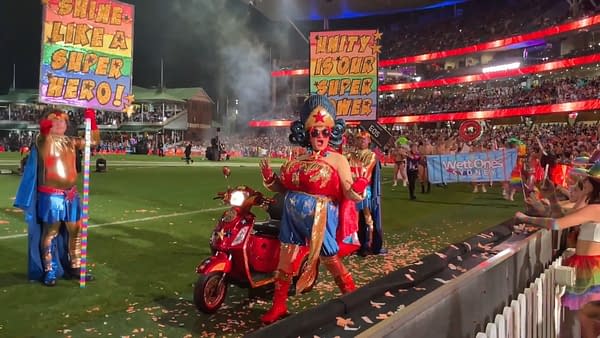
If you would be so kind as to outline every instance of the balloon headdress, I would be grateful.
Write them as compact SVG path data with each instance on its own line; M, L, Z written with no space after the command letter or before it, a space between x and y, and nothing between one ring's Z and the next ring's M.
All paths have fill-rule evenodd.
M43 135L47 135L49 134L52 127L53 122L51 121L58 121L62 120L68 123L69 119L69 117L66 113L59 110L55 110L48 112L40 121L40 133Z
M341 144L345 128L345 122L341 119L336 119L336 110L334 105L326 96L314 94L306 99L300 111L300 120L293 123L290 128L291 132L289 139L291 143L305 147L310 147L308 132L311 128L324 127L331 129L331 135L329 141L330 146L336 147Z
M587 172L588 176L589 177L597 181L600 181L600 162L596 162L589 168Z
M68 114L65 113L65 112L58 110L53 110L46 114L44 119L51 120L49 121L58 120L63 120L67 122L68 122L69 118Z
M371 140L371 136L369 132L362 130L358 132L357 132L355 137L356 137L357 140L367 139L370 143Z

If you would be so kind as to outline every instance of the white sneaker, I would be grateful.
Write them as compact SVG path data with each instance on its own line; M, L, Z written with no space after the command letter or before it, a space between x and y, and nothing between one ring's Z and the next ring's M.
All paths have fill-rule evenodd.
M406 187L407 186L407 182L405 181L403 181L403 187Z
M488 192L487 191L484 185L482 185L482 192L484 193Z
M473 190L473 193L478 193L478 188L476 185Z
M392 186L395 187L397 186L397 182L394 182Z

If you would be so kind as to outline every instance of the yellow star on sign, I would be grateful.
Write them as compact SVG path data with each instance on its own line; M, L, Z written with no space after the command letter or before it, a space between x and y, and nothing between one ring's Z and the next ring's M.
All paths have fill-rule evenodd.
M374 53L379 54L381 53L381 45L376 45L373 47L372 48L374 52Z
M377 30L374 34L374 39L376 40L380 40L382 38L382 34L381 32Z
M217 231L217 235L218 235L220 240L223 240L225 236L225 232L222 228L218 233Z

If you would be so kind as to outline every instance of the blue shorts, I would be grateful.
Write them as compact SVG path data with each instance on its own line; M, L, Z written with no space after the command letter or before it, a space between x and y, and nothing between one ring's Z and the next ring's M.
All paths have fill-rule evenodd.
M366 197L361 201L356 203L356 207L358 211L360 211L366 209L371 209L371 199L372 197L371 186L367 186L366 190L365 191L365 195Z
M308 245L311 237L314 220L317 197L300 192L291 191L286 193L285 197L283 215L281 223L279 238L282 243L301 245ZM325 256L332 256L338 253L339 247L336 238L336 234L338 223L338 206L333 202L329 201L326 206L327 217L323 243L321 248L320 255Z
M81 220L81 213L82 209L81 202L78 192L74 196L70 201L64 194L59 194L39 192L37 194L37 215L39 220L44 223L49 224L60 222L75 222Z

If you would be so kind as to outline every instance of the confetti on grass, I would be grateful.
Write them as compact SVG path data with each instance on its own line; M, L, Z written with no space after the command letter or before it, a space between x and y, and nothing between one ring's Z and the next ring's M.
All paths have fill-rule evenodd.
M373 324L373 322L370 318L366 316L362 316L361 319L365 322L369 324Z

